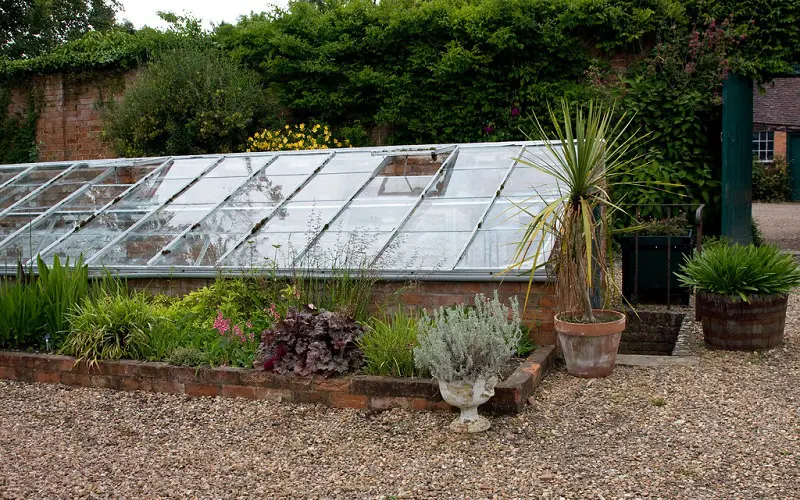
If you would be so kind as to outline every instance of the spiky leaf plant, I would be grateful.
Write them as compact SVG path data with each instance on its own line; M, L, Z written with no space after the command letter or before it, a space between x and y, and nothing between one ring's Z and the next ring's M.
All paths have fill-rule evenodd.
M749 296L756 295L765 296L786 294L800 285L800 268L792 255L783 253L774 246L767 245L758 247L754 246L729 245L724 242L718 242L704 248L702 252L696 253L685 261L677 275L680 282L684 285L699 290L721 295L740 298L745 302L749 302Z
M544 208L535 213L524 208L525 203L517 205L531 217L522 240L517 245L514 262L507 271L531 267L528 295L533 281L533 271L550 262L557 277L557 289L560 311L578 311L582 322L597 322L592 312L591 295L596 284L607 298L613 275L607 268L605 237L611 229L612 212L622 210L612 200L611 194L615 185L621 184L621 176L649 163L645 155L635 152L642 146L645 136L628 131L632 118L624 114L615 120L614 108L590 101L586 106L572 105L564 99L561 103L561 115L549 107L549 117L556 140L546 139L549 135L537 117L533 117L536 135L542 139L549 156L521 157L519 162L553 177L557 183L556 192L540 193L532 201L542 202ZM550 240L555 242L549 257L545 254ZM595 283L599 275L601 283Z

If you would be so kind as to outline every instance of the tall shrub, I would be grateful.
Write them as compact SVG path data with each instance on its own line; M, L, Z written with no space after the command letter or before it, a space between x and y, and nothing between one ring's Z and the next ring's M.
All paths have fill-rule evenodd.
M232 152L245 150L248 136L272 114L273 104L262 89L257 74L242 68L228 56L197 41L188 41L180 47L161 53L143 69L126 90L119 102L109 104L103 115L104 123L104 136L121 156L148 156Z

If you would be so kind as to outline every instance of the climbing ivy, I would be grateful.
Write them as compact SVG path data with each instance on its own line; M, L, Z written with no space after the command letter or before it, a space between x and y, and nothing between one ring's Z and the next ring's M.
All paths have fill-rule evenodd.
M26 106L24 112L14 112L10 111L11 97L10 89L0 87L0 109L2 113L0 117L0 164L35 162L38 158L38 146L36 140L36 130L40 107L40 96L37 96L35 90L28 90Z

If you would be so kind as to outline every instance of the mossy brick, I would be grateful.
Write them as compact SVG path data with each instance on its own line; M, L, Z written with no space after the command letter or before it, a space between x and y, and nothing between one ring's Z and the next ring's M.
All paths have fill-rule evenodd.
M35 382L40 383L61 383L61 372L48 371L36 370L34 373L34 378Z
M332 393L330 399L330 405L335 408L345 408L364 409L368 407L369 399L367 396L351 394L342 394Z
M315 391L292 391L292 401L296 403L319 404L328 405L331 399L331 392L319 391L313 390Z
M350 391L354 394L359 394L377 397L414 397L430 399L438 397L439 391L438 386L432 379L414 378L395 378L375 376L354 376L350 385Z

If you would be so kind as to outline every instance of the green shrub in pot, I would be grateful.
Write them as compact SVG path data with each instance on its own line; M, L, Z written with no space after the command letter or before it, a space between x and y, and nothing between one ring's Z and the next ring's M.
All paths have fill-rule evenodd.
M696 307L703 326L705 341L708 347L738 350L751 350L777 347L781 344L784 331L788 293L800 285L800 268L792 255L783 253L776 246L732 245L716 242L686 260L678 275L680 283L697 291Z

